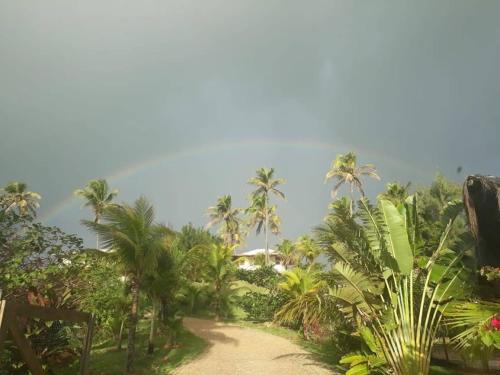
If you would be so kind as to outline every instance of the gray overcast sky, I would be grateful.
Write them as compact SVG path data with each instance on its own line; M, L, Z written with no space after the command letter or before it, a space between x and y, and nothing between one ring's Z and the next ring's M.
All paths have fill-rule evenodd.
M205 1L51 0L16 1L0 0L0 184L19 179L43 195L41 215L47 222L90 238L78 221L90 215L70 193L94 177L107 177L113 187L120 188L120 200L131 201L143 193L155 203L159 219L178 227L187 222L205 224L204 212L220 194L231 193L237 205L243 205L250 190L245 182L259 165L275 166L278 175L287 179L287 201L280 203L284 236L294 238L322 220L329 200L329 186L322 183L330 161L341 151L356 150L362 163L376 163L384 182L367 181L367 190L373 197L389 180L413 181L416 185L429 183L438 170L459 181L468 173L500 174L500 1L441 0L417 1L257 1L209 0ZM248 246L257 246L261 241L251 239ZM465 168L461 175L456 174L457 165Z

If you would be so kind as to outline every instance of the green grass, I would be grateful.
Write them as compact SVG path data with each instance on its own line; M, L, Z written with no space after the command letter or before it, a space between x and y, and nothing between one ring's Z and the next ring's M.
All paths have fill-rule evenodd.
M137 333L135 369L133 375L160 374L168 374L177 367L191 360L201 353L207 346L206 341L194 335L186 330L182 330L178 335L178 339L179 347L172 349L165 348L168 340L166 336L159 334L155 340L155 352L151 355L146 354L148 335L148 329L147 324L141 324ZM90 375L106 375L123 374L126 362L126 349L117 350L115 341L97 345L92 349L90 360ZM77 373L79 364L75 364L74 366L57 372L57 375L68 375ZM124 347L126 347L126 338L124 341Z

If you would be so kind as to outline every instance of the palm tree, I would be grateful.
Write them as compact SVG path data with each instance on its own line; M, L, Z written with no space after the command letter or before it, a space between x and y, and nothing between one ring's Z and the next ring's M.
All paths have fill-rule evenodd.
M283 266L287 269L291 266L298 264L298 256L296 247L294 243L288 239L284 239L277 247L278 252L279 251Z
M294 268L283 273L284 281L278 285L289 297L288 302L277 311L274 318L278 323L295 324L300 321L305 337L309 338L309 334L312 329L317 328L318 324L328 318L331 313L331 307L329 303L329 299L325 292L327 287L327 283L321 279L317 273L299 268Z
M36 210L39 206L38 202L41 198L40 194L33 192L27 191L27 184L20 182L11 182L3 189L6 194L4 198L5 212L8 212L12 210L17 209L20 216L25 216L30 213L36 216Z
M338 180L331 193L333 199L336 197L338 191L343 184L348 184L350 188L351 206L350 212L352 213L352 207L354 196L354 188L356 188L364 199L365 193L362 185L361 178L365 176L371 177L377 180L381 180L376 171L376 167L371 164L361 166L357 166L357 157L352 151L344 155L338 155L336 159L332 163L330 168L326 175L326 181L333 178Z
M110 205L113 199L117 196L118 192L116 189L109 191L108 182L104 179L90 180L85 188L75 190L74 194L79 197L81 197L86 200L84 206L91 207L95 214L94 222L98 224L105 208ZM96 238L96 246L99 250L99 236L97 233Z
M306 235L299 237L295 245L295 247L298 253L306 262L309 268L313 265L317 257L321 254L322 250L320 246L310 237Z
M81 223L100 236L105 247L114 250L114 254L125 271L130 284L130 291L132 299L129 316L129 327L126 368L128 372L132 372L135 353L135 340L138 317L139 299L141 283L146 276L154 274L157 270L158 259L165 245L164 241L165 233L162 227L154 223L154 210L150 203L142 196L132 206L126 205L108 205L102 211L102 218L104 223L86 220Z
M266 263L268 266L269 262L269 254L268 231L270 229L270 225L269 221L273 214L273 212L275 216L276 206L270 207L270 195L273 194L285 200L285 194L279 190L277 186L284 184L285 180L280 178L275 180L274 176L274 168L261 168L256 171L256 176L252 178L247 182L250 184L256 186L256 188L252 193L252 206L260 196L263 201L258 204L263 204L264 220L265 245Z
M277 236L280 233L281 219L276 213L277 205L267 206L265 196L261 195L252 197L250 206L244 212L249 216L248 225L249 229L256 227L256 234L259 235L264 227L266 234L266 247L267 245L267 229ZM265 259L266 257L266 266L269 262L267 260L268 256L266 252ZM266 225L266 220L267 222L267 228Z
M230 195L224 195L218 199L216 205L208 208L208 213L210 220L206 227L209 228L215 225L222 224L220 230L220 234L226 246L231 246L240 244L242 240L242 235L240 225L240 220L239 215L242 209L236 208L232 208L232 199Z
M157 265L157 271L144 278L144 286L150 298L152 307L150 330L148 341L148 354L152 354L154 350L154 340L156 333L156 326L155 326L160 304L165 304L168 302L173 302L176 290L179 286L180 275L178 273L181 267L177 267L175 255L172 250L172 246L175 239L176 233L171 229L166 226L160 226L163 233L163 246L162 250L158 256Z
M217 321L228 309L232 292L231 286L231 282L233 278L235 268L232 259L234 248L218 244L211 244L209 254L208 252L206 275L211 284L211 287L213 295L213 303Z

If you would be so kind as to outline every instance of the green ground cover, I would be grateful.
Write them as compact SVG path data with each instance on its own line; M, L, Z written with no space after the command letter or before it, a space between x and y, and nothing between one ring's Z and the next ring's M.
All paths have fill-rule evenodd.
M174 369L191 360L201 353L205 349L207 345L206 341L184 329L179 332L178 337L178 345L172 349L168 345L168 339L166 335L159 334L155 340L155 351L151 356L146 353L148 334L148 326L141 324L137 335L136 350L136 358L134 375L158 374L169 374ZM123 374L126 357L126 347L119 351L116 348L116 343L108 341L94 346L91 355L90 375L106 375ZM68 375L77 373L79 364L75 363L74 365L63 370L56 372L57 375ZM126 339L123 344L126 345Z

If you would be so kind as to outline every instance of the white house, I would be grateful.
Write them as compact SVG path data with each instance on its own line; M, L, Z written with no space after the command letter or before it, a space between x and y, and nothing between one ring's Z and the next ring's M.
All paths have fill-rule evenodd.
M261 254L265 257L265 249L255 249L241 253L235 254L233 256L234 261L239 259L238 268L248 270L255 270L261 266L255 264L255 258ZM281 256L280 252L273 249L269 249L269 255L270 263L277 272L281 273L286 270L281 261Z

